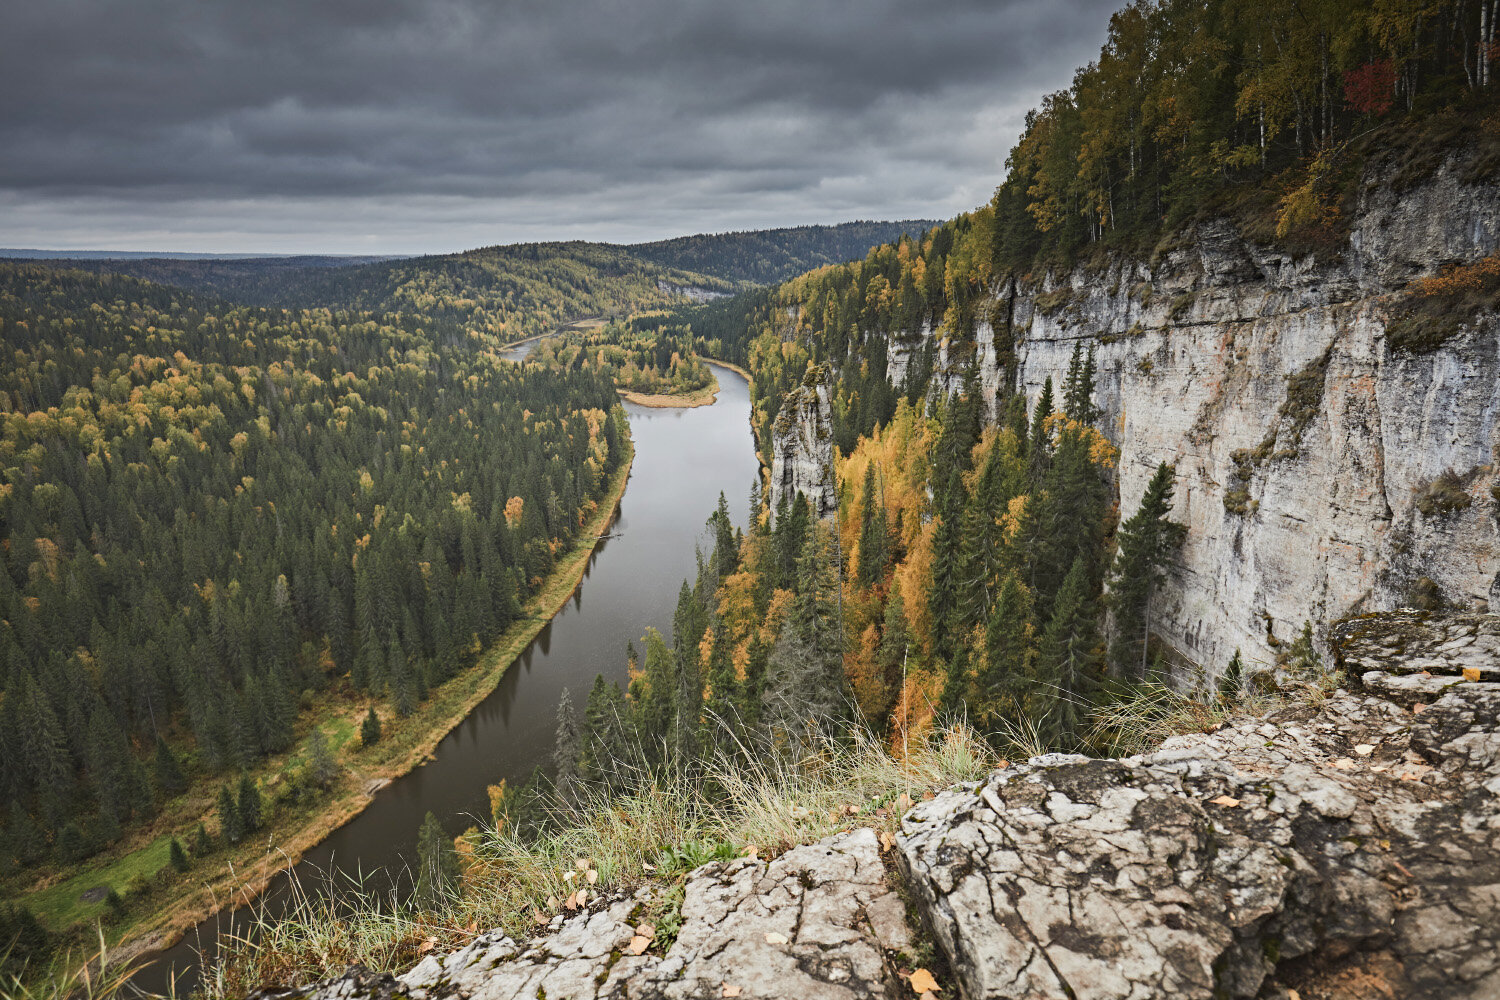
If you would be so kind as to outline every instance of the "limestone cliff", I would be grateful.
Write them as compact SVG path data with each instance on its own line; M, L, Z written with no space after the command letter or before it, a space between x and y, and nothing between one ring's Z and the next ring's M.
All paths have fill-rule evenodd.
M789 393L783 401L773 428L772 454L771 499L773 506L792 499L800 492L807 498L815 516L830 515L837 508L837 495L832 468L832 438L827 371L821 366L809 366L801 383Z
M1495 489L1500 411L1500 315L1484 311L1439 349L1418 355L1393 349L1386 336L1392 300L1414 278L1500 249L1500 185L1465 182L1467 165L1454 159L1418 188L1397 193L1373 170L1360 197L1347 247L1332 261L1300 257L1244 239L1226 224L1199 224L1148 260L1118 258L1091 268L1004 280L994 289L976 333L981 375L989 400L1010 375L999 361L1014 347L1018 387L1033 405L1047 376L1060 384L1076 343L1096 346L1099 369L1096 397L1108 434L1121 450L1119 485L1123 511L1133 510L1159 461L1177 464L1177 518L1190 529L1158 626L1161 638L1187 660L1218 672L1238 647L1249 663L1268 663L1305 620L1332 621L1348 614L1406 606L1415 599L1500 610L1500 493ZM915 351L935 333L926 327L891 336L889 371L898 385ZM958 374L950 368L940 377L956 390ZM1453 487L1441 493L1439 477L1452 472ZM946 343L937 370L948 368Z

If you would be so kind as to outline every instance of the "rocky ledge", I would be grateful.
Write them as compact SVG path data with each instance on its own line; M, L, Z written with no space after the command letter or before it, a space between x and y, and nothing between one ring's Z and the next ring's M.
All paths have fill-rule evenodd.
M1168 741L1153 753L1116 761L1055 754L996 772L975 787L950 788L906 815L893 854L925 929L949 965L941 996L1027 998L1265 998L1315 1000L1500 997L1500 688L1494 681L1496 617L1395 614L1362 620L1333 631L1351 685L1322 701ZM301 1000L403 995L419 998L766 997L829 998L914 995L896 967L912 949L902 907L873 830L855 830L767 861L744 859L701 867L687 879L678 938L660 955L640 921L656 902L647 889L554 921L524 945L493 934L396 978L353 971L316 987L268 994Z

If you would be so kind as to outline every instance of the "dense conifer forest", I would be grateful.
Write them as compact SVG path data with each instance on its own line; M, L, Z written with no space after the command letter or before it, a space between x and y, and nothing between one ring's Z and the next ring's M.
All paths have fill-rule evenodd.
M511 622L600 499L625 450L626 427L611 382L595 372L517 366L502 359L494 335L435 333L410 313L269 310L207 299L138 280L26 265L0 265L0 335L8 347L0 377L0 513L5 525L0 604L0 784L7 798L0 861L7 875L42 862L76 863L111 842L198 776L223 774L230 787L243 768L290 745L302 704L326 688L357 704L370 698L404 716ZM219 835L233 838L264 820L256 789L241 787L218 818Z

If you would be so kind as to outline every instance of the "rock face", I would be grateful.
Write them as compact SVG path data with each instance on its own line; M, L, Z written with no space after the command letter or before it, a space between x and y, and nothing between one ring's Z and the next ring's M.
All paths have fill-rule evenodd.
M1500 684L1467 680L1449 675L1416 697L1341 692L1320 705L1169 741L1155 753L1117 761L1058 756L997 772L975 789L950 790L909 814L898 842L902 861L967 1000L985 997L1157 998L1286 997L1293 988L1304 998L1494 998L1500 986ZM1368 690L1400 676L1386 671L1393 664L1460 670L1482 635L1500 635L1500 620L1400 621L1368 627L1342 654ZM1394 636L1405 637L1405 652L1386 652Z
M827 370L820 366L810 366L801 384L789 393L783 401L773 428L771 498L773 505L779 505L783 499L792 500L799 491L806 496L816 517L831 515L837 507L837 496L832 468L832 436Z
M485 1000L589 998L769 998L795 997L799 1000L848 1000L885 994L888 981L886 954L910 948L901 899L890 889L875 834L866 828L793 850L769 863L747 859L711 865L695 872L686 885L678 937L665 954L630 954L629 946L652 901L647 891L601 905L592 911L555 919L545 934L523 945L499 935L482 935L466 948L442 957L431 956L401 977L374 976L359 969L309 990L269 992L265 997L300 998L410 997L421 1000L457 997Z
M1096 347L1102 427L1120 449L1121 511L1132 512L1159 462L1175 463L1178 476L1175 518L1188 526L1187 542L1160 609L1159 634L1185 660L1217 674L1239 648L1248 664L1270 664L1280 642L1294 638L1302 624L1440 599L1452 606L1500 611L1500 502L1493 491L1500 458L1500 315L1485 313L1437 351L1416 355L1393 350L1385 335L1391 298L1413 278L1496 252L1500 245L1500 184L1465 182L1467 164L1453 160L1420 187L1399 193L1380 183L1378 166L1363 189L1348 246L1336 261L1319 261L1256 245L1222 224L1198 226L1149 260L1118 258L1101 267L1002 281L980 308L975 338L986 400L1002 387L1023 390L1033 406L1047 377L1060 386L1075 344ZM890 335L889 372L895 384L936 334L926 327ZM1455 473L1464 501L1432 504L1431 487L1444 473ZM940 343L935 370L948 391L957 390L960 373ZM998 362L997 343L1016 350L1016 386Z

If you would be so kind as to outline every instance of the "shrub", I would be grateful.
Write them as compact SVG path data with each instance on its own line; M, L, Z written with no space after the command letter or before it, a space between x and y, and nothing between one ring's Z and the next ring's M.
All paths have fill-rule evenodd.
M1425 517L1443 516L1469 507L1472 501L1464 486L1463 480L1450 470L1434 478L1418 491L1415 504L1419 512Z

